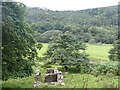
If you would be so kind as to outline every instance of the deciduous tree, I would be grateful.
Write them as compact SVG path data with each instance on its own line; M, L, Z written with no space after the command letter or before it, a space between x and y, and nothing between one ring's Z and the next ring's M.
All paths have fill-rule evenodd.
M41 44L40 43L38 47L38 45L34 39L32 35L33 31L31 30L29 26L25 21L25 14L26 16L25 10L26 8L24 4L15 2L3 2L2 5L2 36L3 44L2 42L3 51L2 56L3 54L2 63L3 67L2 68L3 70L2 75L2 79L7 80L5 79L16 77L22 77L31 75L32 71L32 66L34 63L34 59L37 58L37 53L36 51L37 47L41 48Z

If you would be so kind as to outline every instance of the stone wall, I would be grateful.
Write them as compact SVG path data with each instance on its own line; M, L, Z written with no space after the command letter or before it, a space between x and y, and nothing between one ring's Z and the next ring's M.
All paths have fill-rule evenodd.
M46 71L45 77L44 80L45 83L50 82L62 82L63 78L62 72L57 70L58 69L48 68Z

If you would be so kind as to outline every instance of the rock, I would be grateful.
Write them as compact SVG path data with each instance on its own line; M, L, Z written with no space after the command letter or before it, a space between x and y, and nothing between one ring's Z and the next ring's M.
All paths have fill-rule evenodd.
M56 85L58 82L59 84L60 82L61 84L62 85L66 85L64 84L66 83L61 83L62 81L63 81L63 76L61 71L57 71L59 70L57 68L53 69L55 68L48 68L46 71L45 75L44 76L44 83L48 84L49 85ZM42 74L38 72L41 70L36 70L34 77L34 84L33 82L34 87L39 86L43 83L39 81L39 76Z
M48 68L46 71L45 77L44 81L45 79L44 83L51 82L62 82L63 81L63 77L62 72L57 70L57 68L53 69L52 68Z
M40 72L39 74L39 71L41 70L36 70L35 73L34 77L34 81L33 85L34 87L39 86L43 83L39 81Z
M59 83L64 86L65 86L65 83Z
M44 80L45 84L47 82L57 82L57 74L52 74L54 75L50 74L49 75L45 75L45 82Z
M63 80L63 76L61 71L58 72L58 76L57 80L58 82L62 82Z
M46 71L46 74L50 73L54 73L54 69L50 68L49 67Z
M35 87L38 86L39 86L43 83L41 82L34 82L33 86Z

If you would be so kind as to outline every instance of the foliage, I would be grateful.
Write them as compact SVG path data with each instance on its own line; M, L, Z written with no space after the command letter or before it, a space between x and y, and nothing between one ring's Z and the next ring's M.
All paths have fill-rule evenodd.
M109 60L108 55L109 57L108 51L112 48L112 44L103 44L99 46L97 43L97 45L95 44L91 44L93 45L86 43L84 44L87 46L85 51L87 52L85 53L89 54L89 57L88 58L92 61L98 62L101 61L108 61ZM42 46L41 50L37 50L39 58L40 57L44 57L43 53L45 53L47 49L49 44L47 43L42 43L43 47Z
M95 39L90 39L89 42L89 44L93 44L96 43Z
M41 34L47 31L52 30L59 30L64 32L67 31L73 32L74 35L76 35L78 40L81 41L88 42L92 39L94 38L96 43L103 42L101 43L111 44L117 39L118 21L117 23L118 18L117 20L118 15L117 6L114 6L110 7L99 8L83 10L73 11L54 11L46 9L36 8L28 8L27 11L28 14L27 21L32 27L33 30L36 31Z
M78 70L73 69L75 70L72 71L76 71L83 74L91 74L95 76L103 75L114 76L119 76L120 74L120 72L118 66L118 62L109 62L97 63L93 62L95 63L83 64L82 64L76 67Z
M3 41L2 45L3 49L2 56L3 54L2 63L3 67L2 68L2 78L3 80L7 80L8 78L19 77L30 76L32 72L32 67L31 67L34 63L34 59L38 58L37 57L36 47L40 49L42 47L40 43L39 46L34 39L32 35L33 31L31 30L29 25L25 22L25 10L26 8L24 4L15 2L3 2L2 5L2 37Z
M62 65L79 65L81 63L88 63L88 59L86 53L84 52L85 48L87 47L81 42L78 42L75 36L72 34L68 32L67 32L63 34L62 34L59 36L55 38L53 38L53 39L49 45L47 50L45 54L45 57L51 61L51 63L58 63ZM84 51L83 52L80 53L79 50L83 50Z
M93 69L95 65L93 64L89 64L91 63L87 64L82 64L77 66L76 68L78 68L78 72L83 73L81 74L85 73L83 74L87 73L85 74L90 74Z
M59 30L50 30L48 31L47 31L41 34L41 35L38 40L39 41L45 43L47 43L51 41L53 37L54 38L56 36L58 36L63 33Z
M75 73L69 73L69 71L67 75L65 75L64 80L65 86L60 85L60 84L52 86L44 84L43 84L38 87L35 88L83 88L84 81L85 83L88 78L87 84L88 82L88 85L84 88L88 87L86 88L118 88L118 78L120 77L116 76L109 77L105 75L100 75L97 77L94 76L90 74L82 74L78 73L74 74ZM2 82L3 88L3 89L6 88L34 88L33 85L33 76L29 76L31 77L27 77L15 79L10 79L6 81L4 81ZM40 79L41 81L41 76Z
M109 52L110 56L109 54L109 59L113 61L119 61L120 51L119 47L120 49L120 39L117 40L117 41L113 43L113 48L111 48Z
M35 40L36 38L37 42L40 42L42 38L41 33L39 33L36 31L35 30L33 35Z
M105 63L99 64L98 63L93 67L93 71L91 73L95 75L96 76L100 75L104 75L113 76L111 75L117 76L115 75L119 76L120 74L118 66L118 62L109 62Z

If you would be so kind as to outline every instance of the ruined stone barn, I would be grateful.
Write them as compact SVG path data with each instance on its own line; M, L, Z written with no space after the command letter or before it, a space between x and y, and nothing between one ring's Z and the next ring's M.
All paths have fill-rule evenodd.
M44 82L46 83L49 82L62 82L63 81L63 77L62 72L57 70L58 69L49 68L46 70Z

